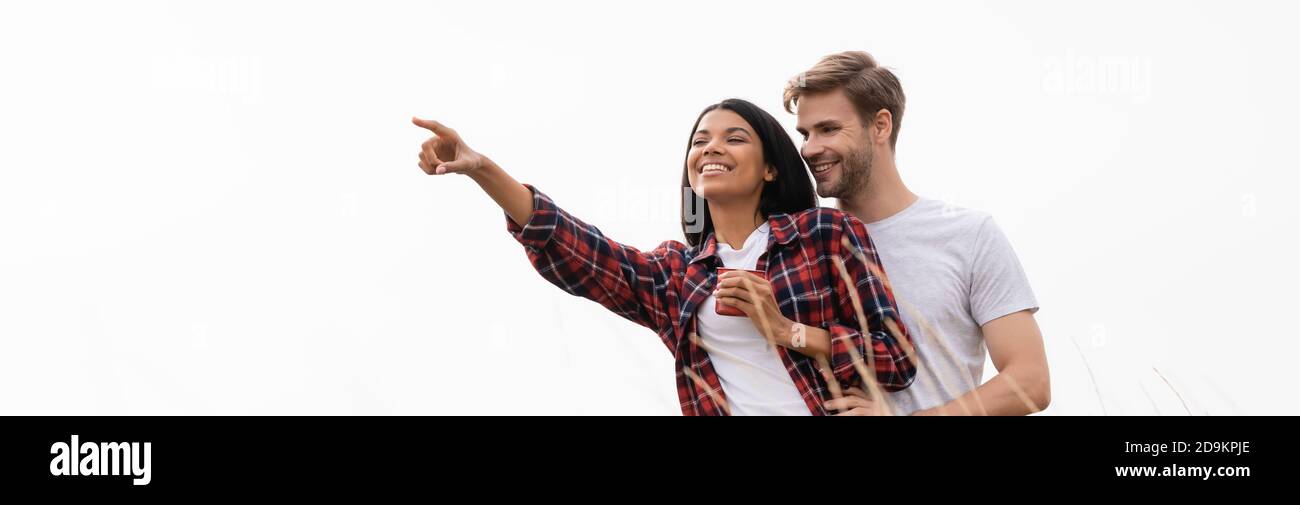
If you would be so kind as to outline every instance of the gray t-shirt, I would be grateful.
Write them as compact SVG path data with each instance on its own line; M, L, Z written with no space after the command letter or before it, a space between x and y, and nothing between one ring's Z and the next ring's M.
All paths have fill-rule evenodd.
M895 413L903 415L945 404L979 386L985 361L985 346L981 326L990 321L1021 310L1038 311L1037 302L1018 259L1007 239L989 214L922 197L901 212L866 226L881 259L908 332L916 348L920 365L915 381L909 388L889 395Z

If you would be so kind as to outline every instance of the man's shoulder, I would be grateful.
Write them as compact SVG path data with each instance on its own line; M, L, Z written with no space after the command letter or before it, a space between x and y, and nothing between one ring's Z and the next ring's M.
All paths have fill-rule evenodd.
M921 211L918 215L927 219L945 221L957 226L972 226L977 227L982 226L992 218L991 214L985 211L940 199L921 197L917 204L921 206Z
M943 200L921 197L916 203L898 214L868 225L872 238L886 254L919 258L924 257L940 263L969 264L971 256L976 254L981 238L996 226L990 213Z
M916 209L896 224L900 227L908 229L906 235L933 235L951 240L975 239L990 226L996 226L992 215L985 211L961 205L944 200L922 197L916 204Z

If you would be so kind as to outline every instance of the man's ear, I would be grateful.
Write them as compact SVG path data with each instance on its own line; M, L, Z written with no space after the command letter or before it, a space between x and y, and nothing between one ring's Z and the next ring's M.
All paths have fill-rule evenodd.
M887 109L882 108L877 112L872 121L872 142L881 144L888 145L892 134L893 122L892 113Z

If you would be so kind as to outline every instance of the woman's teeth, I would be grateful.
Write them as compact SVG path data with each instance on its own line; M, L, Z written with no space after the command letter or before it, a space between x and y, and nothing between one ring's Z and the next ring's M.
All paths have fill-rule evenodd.
M705 174L714 173L723 173L728 172L732 170L721 164L707 164L702 167L701 173Z

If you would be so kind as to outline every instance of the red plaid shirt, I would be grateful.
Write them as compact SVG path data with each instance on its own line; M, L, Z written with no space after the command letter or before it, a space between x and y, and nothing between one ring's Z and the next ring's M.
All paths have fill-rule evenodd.
M710 233L700 248L669 240L648 253L619 243L557 207L549 197L527 184L534 196L532 217L523 227L506 216L508 230L525 248L530 261L545 279L569 293L593 300L624 318L656 331L676 360L677 385L681 409L685 415L727 415L726 396L706 350L699 345L695 315L701 302L709 296L717 280L716 238ZM771 231L766 250L756 268L767 273L781 311L788 319L829 331L832 341L829 373L842 385L858 385L861 381L853 360L872 358L877 381L883 390L895 391L908 387L917 372L907 352L911 347L864 224L837 209L815 208L794 214L772 214L768 220ZM832 398L821 366L813 359L777 345L778 354L810 411L816 415L828 414L821 403ZM840 257L859 297L869 335L861 333L856 312L834 257ZM885 326L892 318L894 331Z

